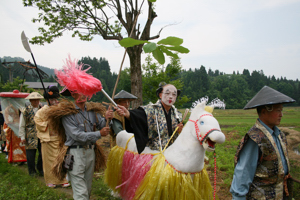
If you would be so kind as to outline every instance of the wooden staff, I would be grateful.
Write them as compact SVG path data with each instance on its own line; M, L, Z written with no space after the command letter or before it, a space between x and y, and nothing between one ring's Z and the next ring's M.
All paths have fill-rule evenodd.
M188 107L185 111L182 121L183 122L187 115L189 111Z
M300 180L298 180L292 177L291 179L295 182L300 183Z
M125 48L125 50L121 64L119 72L115 85L112 96L112 100L114 98L116 90L120 76L122 69L122 68L125 58L127 50L127 48ZM135 26L139 15L140 13L140 11L139 11L135 18L132 28L131 32L129 36L130 37L131 37ZM108 126L109 122L109 120L107 120L106 126ZM141 11L141 8L144 2L144 0L143 1L141 5L140 9ZM110 105L108 109L112 108L111 107Z

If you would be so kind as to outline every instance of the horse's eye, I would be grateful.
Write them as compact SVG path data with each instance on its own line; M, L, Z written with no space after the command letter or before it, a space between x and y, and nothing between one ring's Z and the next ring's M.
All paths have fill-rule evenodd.
M203 125L204 123L204 121L200 121L200 125Z

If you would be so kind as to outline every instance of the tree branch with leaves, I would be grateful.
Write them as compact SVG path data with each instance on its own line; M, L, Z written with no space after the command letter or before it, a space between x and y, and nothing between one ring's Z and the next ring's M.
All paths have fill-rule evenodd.
M131 87L131 93L137 96L138 100L134 104L134 108L142 104L142 82L141 55L143 51L143 46L151 40L156 39L160 37L160 32L152 37L150 34L151 26L157 15L153 8L153 4L157 0L125 0L121 1L117 0L84 0L80 1L64 0L23 0L24 7L35 7L39 9L38 17L31 20L35 23L41 22L42 26L38 28L40 35L32 38L30 42L33 44L37 44L41 45L53 42L55 38L62 37L65 31L72 31L72 37L78 37L84 41L90 41L96 36L101 36L105 40L115 40L120 41L125 38L129 38L143 42L135 46L125 47L130 61ZM162 53L172 56L169 49L158 43L157 47L153 54L156 59L161 63ZM140 13L147 15L146 22L138 20ZM147 10L147 12L140 12L143 10Z

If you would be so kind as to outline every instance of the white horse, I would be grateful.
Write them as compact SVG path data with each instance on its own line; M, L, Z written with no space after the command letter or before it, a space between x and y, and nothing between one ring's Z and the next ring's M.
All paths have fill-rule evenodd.
M108 159L108 165L105 174L105 180L112 190L121 193L121 197L125 199L186 199L212 199L212 189L204 165L205 151L214 151L216 143L224 143L225 137L221 131L218 121L213 117L212 112L213 108L210 107L210 112L207 111L206 103L202 102L193 109L189 119L182 131L173 144L168 147L165 151L154 151L147 147L144 150L141 154L137 154L137 149L133 134L122 131L117 136L117 146L112 149Z

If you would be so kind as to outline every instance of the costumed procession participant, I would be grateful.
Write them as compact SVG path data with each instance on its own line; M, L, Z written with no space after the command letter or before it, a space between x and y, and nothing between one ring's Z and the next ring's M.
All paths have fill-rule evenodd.
M258 118L255 124L242 139L238 145L235 157L235 169L232 184L230 190L234 199L292 199L290 173L290 168L287 149L287 142L285 134L278 129L282 116L283 105L282 104L295 102L295 100L265 85L247 104L243 109L248 109L257 108Z
M4 92L0 93L0 96L2 101L2 105L5 122L4 123L3 130L5 134L6 144L6 151L8 154L8 162L11 163L16 163L23 164L27 161L26 157L26 153L25 146L21 141L19 134L20 108L24 107L25 103L25 99L23 99L29 95L29 93L21 93L17 90L12 91L14 92Z
M4 150L3 146L4 147L5 146L4 141L6 141L3 136L4 135L3 130L4 118L2 112L1 103L1 99L0 102L0 152L1 154L3 149Z
M42 158L41 145L40 141L37 136L36 125L34 121L34 117L37 111L43 106L40 105L40 101L44 97L37 92L32 92L24 99L28 99L30 101L30 105L26 106L25 108L21 109L20 123L19 126L19 134L23 143L25 144L26 151L27 163L29 175L33 176L37 175L37 173L36 169L38 170L38 174L39 176L43 176L43 169ZM35 165L36 153L37 149L39 153L38 156L37 162Z
M111 130L110 135L111 133L112 139L112 147L116 145L116 136L120 131L125 130L125 120L124 116L121 116L115 111L113 116ZM116 104L123 106L128 110L129 110L130 104L130 102L136 99L137 99L137 97L123 90L122 89L119 93L114 96L114 98L113 98Z
M34 119L36 126L37 132L37 136L40 140L41 144L42 157L43 163L44 177L46 185L49 187L55 188L57 185L61 185L63 187L69 187L70 185L65 178L61 180L57 178L51 174L51 168L55 160L58 155L59 140L58 133L54 132L52 127L50 127L47 120L47 116L45 114L49 109L51 113L51 106L57 105L59 103L58 98L60 97L59 93L59 89L55 86L48 86L43 96L47 100L48 104L44 106L35 114Z
M60 137L61 147L60 152L51 171L58 177L63 177L66 171L63 167L63 160L66 155L72 155L74 161L72 166L70 165L67 171L68 177L71 182L73 193L73 198L77 200L82 199L86 200L90 198L92 186L92 181L94 172L105 166L105 158L101 151L101 148L96 141L109 133L110 128L106 126L106 120L112 119L113 115L112 111L106 111L105 107L100 103L87 102L87 98L91 96L102 89L101 81L86 73L88 69L82 70L83 64L78 65L76 60L71 61L70 57L66 61L66 63L61 71L55 70L57 80L60 85L65 86L65 89L60 93L63 95L70 95L74 98L74 103L68 100L61 100L58 105L52 106L51 111L47 112L47 116L51 123L58 133ZM101 117L105 114L105 118Z
M138 153L142 152L146 146L153 150L160 150L160 146L159 137L157 130L157 124L158 124L160 133L161 143L161 148L164 149L177 126L179 127L172 140L177 138L178 134L182 131L183 126L181 113L179 113L173 104L175 103L177 98L180 94L180 90L179 90L173 85L164 83L160 83L159 87L156 91L156 94L159 99L155 104L149 104L145 106L142 106L137 109L132 110L128 110L123 106L120 105L117 111L119 115L124 115L126 119L125 118L125 123L126 131L130 133L134 133L135 138L137 146ZM171 145L172 141L168 144Z
M6 144L6 140L5 133L3 129L4 122L4 118L2 113L1 100L0 101L0 153L4 153L6 154L6 158L8 158L8 155L6 149L5 151Z
M11 128L4 122L3 131L4 129L6 140L6 148L8 152L8 163L17 163L23 164L27 161L26 157L26 153L25 146L21 141L21 138L17 137Z

